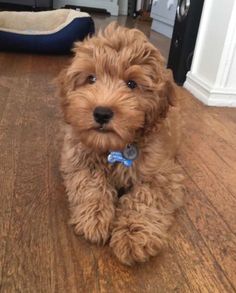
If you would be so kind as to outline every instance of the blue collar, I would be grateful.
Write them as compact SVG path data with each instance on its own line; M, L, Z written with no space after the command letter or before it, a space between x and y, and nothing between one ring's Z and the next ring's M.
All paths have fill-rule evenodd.
M128 167L132 166L133 162L138 156L138 149L136 145L132 144L128 144L122 152L120 151L111 151L108 156L107 158L108 162L112 164L116 163L120 163L127 167Z

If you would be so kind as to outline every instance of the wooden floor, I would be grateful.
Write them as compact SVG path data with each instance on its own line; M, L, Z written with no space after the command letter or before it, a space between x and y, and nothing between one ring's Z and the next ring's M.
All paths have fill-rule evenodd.
M66 197L58 169L60 146L60 114L57 97L54 93L53 79L68 61L68 57L58 56L40 56L0 53L0 292L65 293L84 292L93 293L102 292L121 293L210 292L214 293L235 292L236 282L236 109L210 108L202 105L187 92L181 88L183 116L186 122L182 147L178 160L187 176L187 201L185 206L180 212L169 245L160 255L148 263L129 268L118 263L107 246L97 247L74 235L71 227L67 225L68 215Z

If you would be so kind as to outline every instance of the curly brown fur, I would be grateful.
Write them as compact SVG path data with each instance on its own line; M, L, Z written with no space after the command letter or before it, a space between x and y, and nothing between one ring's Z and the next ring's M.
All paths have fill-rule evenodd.
M181 205L183 194L182 182L183 178L179 168L175 163L175 157L180 141L180 117L174 84L170 72L165 69L163 59L158 50L147 39L142 32L135 29L128 29L113 23L97 35L75 45L75 56L70 66L59 76L63 112L66 124L64 143L62 153L61 169L68 197L71 213L71 223L75 228L75 232L95 243L105 243L109 240L114 253L121 262L129 265L135 262L143 262L157 254L167 239L168 230L172 223L175 210ZM129 143L137 143L139 150L139 156L131 167L127 168L120 164L111 165L107 161L107 155L109 150L121 150ZM114 116L103 128L94 121L93 112L97 106L109 107L114 112ZM118 199L117 192L122 186L129 192ZM137 84L137 88L131 89L127 86L127 80L134 80ZM97 77L96 83L90 84L88 78L91 74Z

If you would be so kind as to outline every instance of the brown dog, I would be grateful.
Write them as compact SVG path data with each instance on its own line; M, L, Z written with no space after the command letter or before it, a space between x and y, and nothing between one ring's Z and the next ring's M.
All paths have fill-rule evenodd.
M174 211L181 205L183 194L182 182L183 177L178 167L175 163L175 156L180 140L180 118L175 91L171 76L164 66L163 59L159 52L148 40L143 33L135 29L128 29L112 23L103 32L76 45L74 58L71 65L60 75L60 93L62 97L62 107L66 124L61 166L71 212L71 222L74 226L76 233L95 243L106 243L109 239L110 245L118 259L123 263L129 265L135 262L143 262L157 254L167 239L167 232L173 220ZM108 159L117 154L117 150L127 164L133 164L128 168L124 162L109 163ZM121 192L125 194L120 198Z

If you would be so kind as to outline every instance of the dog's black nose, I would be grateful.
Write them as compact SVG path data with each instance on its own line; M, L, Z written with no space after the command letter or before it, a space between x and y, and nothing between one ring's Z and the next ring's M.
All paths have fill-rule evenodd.
M113 116L113 112L110 108L106 107L96 107L93 113L94 118L97 123L102 124L108 123Z

